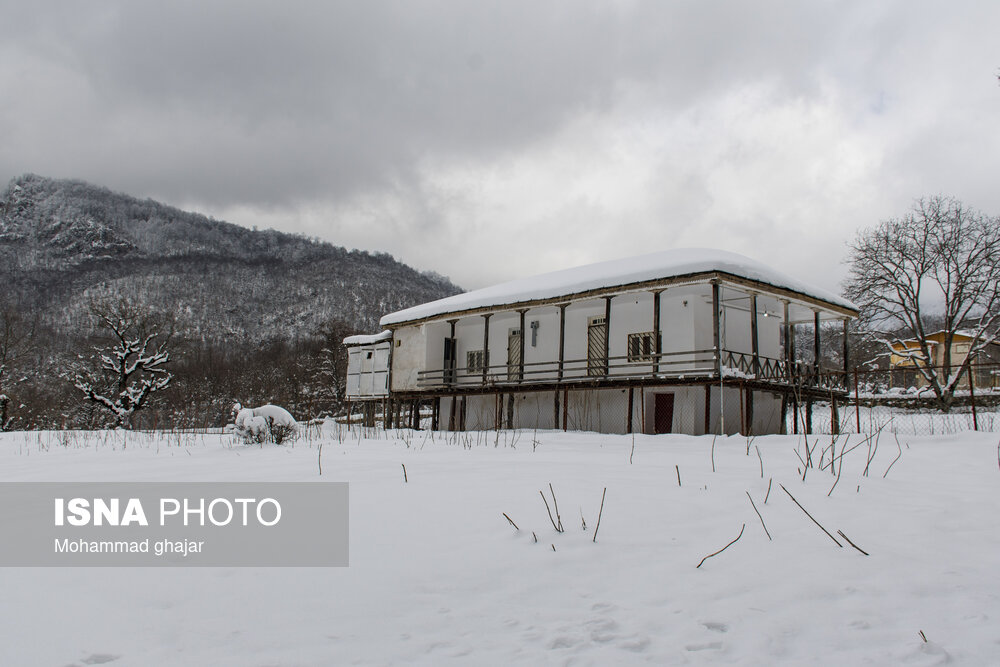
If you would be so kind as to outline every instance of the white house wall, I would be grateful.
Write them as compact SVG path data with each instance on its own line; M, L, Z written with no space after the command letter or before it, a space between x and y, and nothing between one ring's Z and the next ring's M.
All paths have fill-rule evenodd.
M400 392L411 391L418 389L418 371L426 369L439 369L443 361L443 348L439 350L437 359L432 354L432 349L441 347L441 345L429 345L424 325L398 327L393 333L391 388L392 392Z
M549 306L529 310L525 314L524 350L525 372L525 382L556 380L558 376L558 361L560 314L559 308L555 306ZM536 340L532 346L532 322L538 322Z
M457 321L455 326L456 352L455 362L457 371L456 380L459 384L476 383L481 382L482 372L470 373L468 369L468 355L470 351L482 350L485 325L485 320L481 317L469 317ZM443 339L450 334L450 326L442 335L441 350L442 364L444 348Z
M691 350L714 350L714 331L712 297L712 290L711 285L700 285L695 287L688 300L688 307L692 309L692 316L694 324L694 340Z
M508 345L510 332L519 328L520 324L520 314L512 311L494 313L490 319L489 361L490 373L500 381L504 381L506 377L508 356Z
M721 313L720 324L720 344L722 349L740 353L748 354L752 353L751 334L751 324L749 308L750 299L747 294L723 286L720 290Z
M587 364L588 326L591 318L605 316L605 303L603 299L594 299L572 303L566 308L565 319L565 342L564 355L567 362L564 373L564 378L587 378Z
M628 335L638 333L647 333L653 331L653 295L648 292L638 292L617 296L612 301L611 320L609 330L609 354L611 367L610 372L612 376L624 373L636 373L647 374L652 372L652 364L629 364L627 360L628 350Z

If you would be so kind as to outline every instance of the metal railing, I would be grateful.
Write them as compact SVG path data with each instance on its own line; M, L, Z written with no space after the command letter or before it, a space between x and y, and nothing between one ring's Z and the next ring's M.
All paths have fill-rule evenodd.
M688 379L717 378L720 370L723 377L748 379L809 387L821 387L842 390L847 386L843 372L824 370L817 374L813 366L799 363L790 368L785 360L722 349L717 357L714 349L699 350L596 358L493 365L487 366L443 368L418 371L418 388L426 390L445 388L479 388L547 384L581 383L607 380Z

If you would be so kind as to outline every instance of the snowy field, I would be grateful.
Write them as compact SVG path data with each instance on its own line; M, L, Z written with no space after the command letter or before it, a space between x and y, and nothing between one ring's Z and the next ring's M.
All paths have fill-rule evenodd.
M875 452L856 435L837 441L839 483L830 468L830 435L811 442L813 466L802 480L803 440L792 436L717 439L685 437L511 432L444 437L406 431L347 435L328 429L289 445L239 446L228 435L85 433L9 433L0 435L0 479L6 481L283 481L316 479L321 441L323 479L350 482L351 566L337 569L256 568L0 569L0 665L250 665L612 665L627 664L828 665L996 665L1000 660L1000 475L996 435L979 433L917 437L882 435ZM565 532L554 531L539 492L552 483ZM844 546L839 547L795 504L780 484ZM593 540L603 488L607 491L596 544ZM698 563L736 538L745 524L741 538L720 554ZM871 555L867 557L844 541L838 530ZM773 538L769 541L748 492Z

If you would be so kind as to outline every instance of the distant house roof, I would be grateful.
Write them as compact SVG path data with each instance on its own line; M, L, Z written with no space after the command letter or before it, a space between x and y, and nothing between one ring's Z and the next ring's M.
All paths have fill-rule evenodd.
M354 335L346 337L343 341L343 345L367 345L389 340L392 338L392 332L388 329L377 334L369 335Z
M650 254L577 267L524 278L430 302L386 315L379 322L383 327L477 309L523 304L567 297L596 290L620 287L641 283L718 272L783 289L856 314L857 308L853 303L825 290L807 284L740 254L713 249L673 249Z
M977 333L972 330L964 329L955 331L952 340L953 344L962 343L973 340ZM914 338L904 340L891 342L891 347L895 350L908 350L919 346L919 340ZM926 342L928 346L932 346L943 344L947 332L944 330L939 330L926 335ZM997 345L997 342L991 342L990 345Z

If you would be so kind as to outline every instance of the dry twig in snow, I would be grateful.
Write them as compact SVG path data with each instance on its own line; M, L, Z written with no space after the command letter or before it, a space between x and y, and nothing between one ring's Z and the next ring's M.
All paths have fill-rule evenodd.
M730 546L740 539L745 529L745 523L744 523L738 536L733 540L721 549L713 553L708 555L702 559L696 567L696 569L701 567L701 566L707 559L719 554L726 550Z
M592 542L596 543L596 539L598 532L600 524L601 517L603 512L603 506L606 493L606 486L602 493L602 499L600 507L599 514L595 527L595 531Z
M750 501L753 508L757 514L760 521L764 530L770 541L772 538L760 513L752 499L748 491L746 494Z
M779 484L779 485L798 507L826 534L831 538L838 547L842 548L842 544L819 523L792 495L783 485Z
M899 449L898 455L888 467L883 476L884 480L891 469L896 462L901 458L902 452L900 445L899 447L898 437L897 440L897 446Z
M858 546L850 540L842 530L838 530L838 534L842 537L854 548L864 555L869 556L868 552L865 551Z
M554 529L558 532L562 532L559 526L553 518L549 505L543 491L540 490L539 492L545 504L547 512Z

